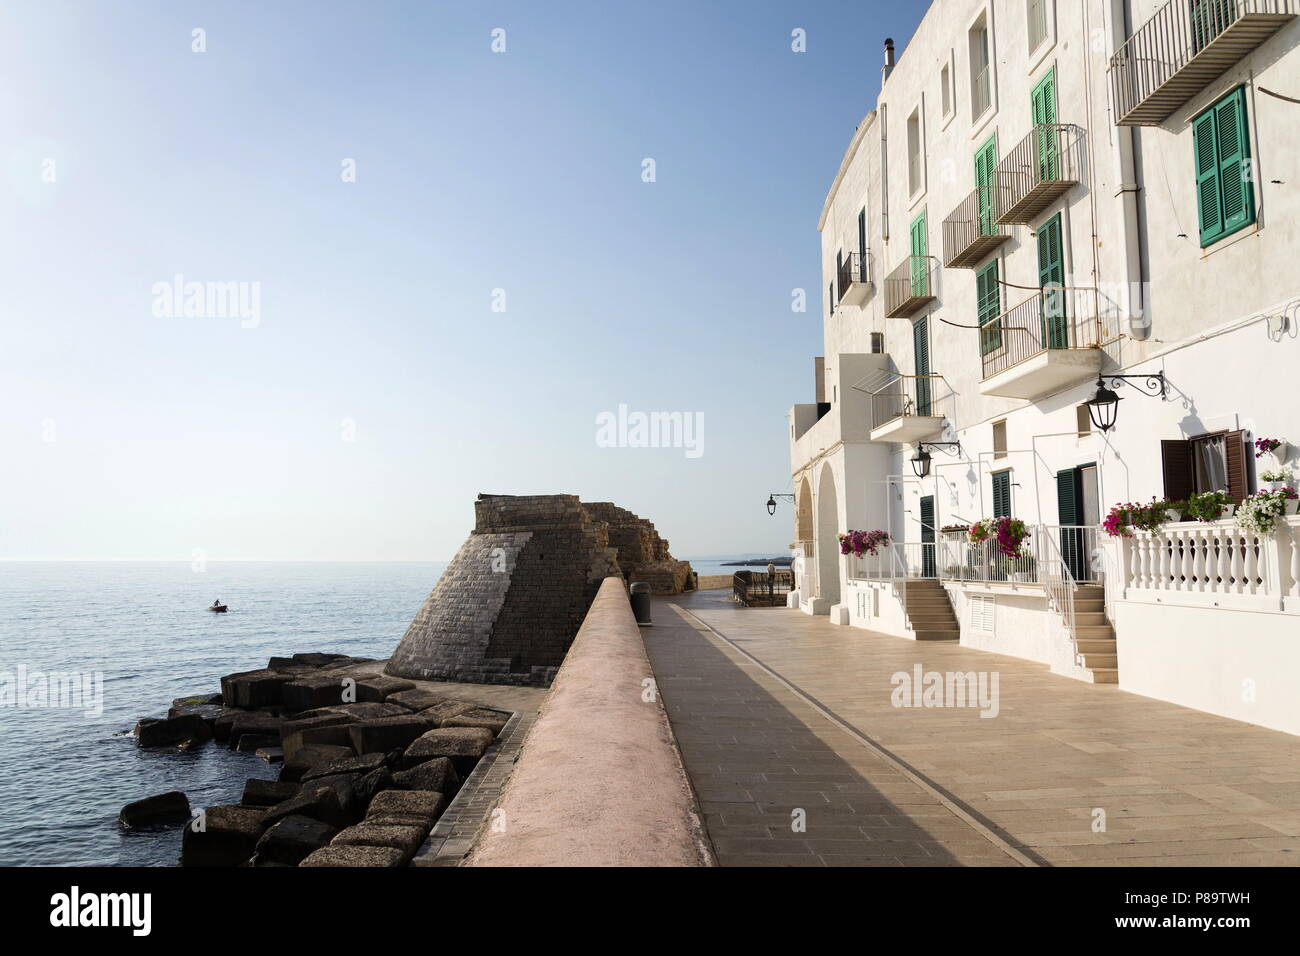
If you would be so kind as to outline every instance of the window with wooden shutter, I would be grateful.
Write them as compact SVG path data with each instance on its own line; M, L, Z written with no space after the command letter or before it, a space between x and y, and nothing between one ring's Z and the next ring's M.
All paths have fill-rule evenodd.
M996 472L992 475L993 505L993 518L1011 517L1011 471Z
M1187 440L1161 440L1162 467L1165 499L1171 501L1186 501L1195 491L1192 452L1192 443Z
M1233 431L1224 436L1224 447L1227 469L1228 494L1232 502L1239 504L1249 495L1249 480L1245 452L1245 436L1243 431Z
M928 317L923 317L913 324L915 375L916 415L928 417L931 413L931 406L930 351L928 333Z
M1007 454L1007 424L1006 419L992 423L992 441L994 458L1004 458Z
M1205 247L1255 222L1255 196L1250 174L1250 147L1244 88L1238 88L1193 120L1193 143L1201 246Z
M1040 228L1037 235L1037 248L1040 286L1043 290L1040 307L1041 341L1044 348L1055 349L1069 348L1070 342L1065 286L1064 255L1061 215L1057 214Z
M986 355L1001 348L1003 344L1003 337L999 320L1001 313L1001 286L999 282L998 261L994 260L977 273L977 324L981 325L980 336L980 356Z

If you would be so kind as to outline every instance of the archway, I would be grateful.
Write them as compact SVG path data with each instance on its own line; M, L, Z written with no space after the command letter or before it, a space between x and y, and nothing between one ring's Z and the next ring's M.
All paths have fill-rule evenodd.
M828 607L840 603L840 565L838 499L834 477L830 464L826 463L822 469L819 481L816 520L817 533L815 546L818 583L818 598L825 602Z
M797 585L802 597L811 600L815 595L815 530L812 489L806 473L800 480L796 489L796 500L795 505L796 519L794 545L801 550L802 556L800 565L797 569L800 573Z

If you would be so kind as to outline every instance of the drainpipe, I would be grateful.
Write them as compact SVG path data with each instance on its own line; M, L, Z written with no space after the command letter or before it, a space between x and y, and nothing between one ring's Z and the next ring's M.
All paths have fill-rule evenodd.
M1120 240L1128 293L1128 312L1129 336L1139 341L1147 339L1151 333L1142 281L1145 267L1141 242L1138 196L1140 189L1137 179L1135 155L1136 130L1131 127L1116 126L1112 114L1110 124L1112 131L1113 159L1119 182L1116 197L1119 201L1122 227ZM1110 49L1118 51L1130 36L1129 0L1110 0Z

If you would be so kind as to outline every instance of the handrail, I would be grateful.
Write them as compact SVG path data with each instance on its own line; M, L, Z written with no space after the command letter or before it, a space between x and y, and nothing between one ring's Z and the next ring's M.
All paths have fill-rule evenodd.
M1089 288L1078 289L1053 286L1044 289L993 319L979 329L980 351L982 356L983 378L987 379L1011 367L1048 350L1088 349L1100 344L1097 290Z
M837 271L837 300L842 301L853 283L869 284L870 280L872 256L869 251L864 255L859 252L851 252L841 262Z
M986 185L976 187L943 221L943 260L946 267L960 266L973 263L976 257L985 255L988 249L1010 238L1009 230L997 222L1000 192L995 181L991 181Z
M1082 663L1079 659L1077 621L1074 598L1077 585L1072 572L1054 536L1047 533L1047 527L1039 526L1040 551L1044 551L1042 582L1050 606L1054 607L1061 618L1074 652L1076 664Z
M1052 197L1081 181L1085 155L1083 129L1072 124L1039 124L999 162L995 169L995 179L999 189L998 218L1001 223L1028 223Z
M884 282L886 317L907 317L934 298L934 288L935 258L928 255L908 255L886 278Z
M1110 59L1111 86L1116 118L1123 120L1202 54L1237 21L1247 16L1288 17L1300 13L1300 0L1171 0L1137 29ZM1206 58L1212 69L1223 65L1221 52Z

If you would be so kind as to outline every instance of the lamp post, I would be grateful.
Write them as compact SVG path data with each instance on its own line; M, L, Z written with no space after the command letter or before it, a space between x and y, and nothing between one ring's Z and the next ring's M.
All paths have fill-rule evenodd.
M796 497L791 494L778 494L774 493L770 495L766 505L769 515L775 515L777 508L777 503L776 498L787 499L794 503Z
M960 442L919 442L917 454L910 461L916 476L923 479L930 475L932 460L927 448L953 448L957 450L945 452L952 456L958 456L962 454Z
M1149 397L1167 397L1167 385L1163 371L1152 374L1139 375L1099 374L1095 395L1086 403L1093 426L1104 433L1112 429L1116 423L1118 412L1118 404L1122 399L1113 389L1122 383L1127 384ZM1136 381L1143 384L1131 384Z

